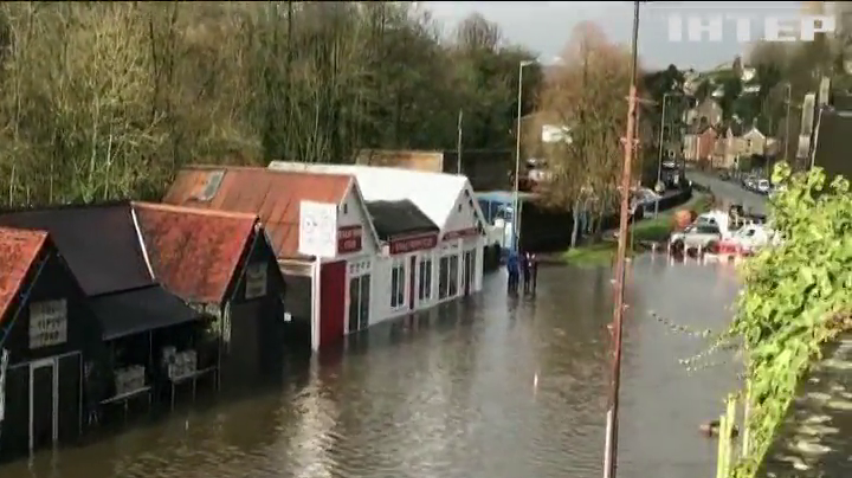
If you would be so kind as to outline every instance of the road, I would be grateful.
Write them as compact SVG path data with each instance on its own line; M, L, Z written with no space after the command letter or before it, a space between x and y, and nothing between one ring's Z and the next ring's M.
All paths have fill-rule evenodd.
M738 183L726 181L720 179L714 175L692 170L686 172L686 177L696 183L709 188L716 196L742 205L748 211L760 214L766 214L767 210L767 197L743 189Z

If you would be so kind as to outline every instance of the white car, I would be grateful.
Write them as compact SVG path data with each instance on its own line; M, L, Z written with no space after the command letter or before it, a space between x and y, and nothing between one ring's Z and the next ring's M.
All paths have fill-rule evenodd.
M772 188L771 183L766 179L762 179L757 182L755 187L756 191L762 194L769 194Z
M764 225L758 224L747 224L734 233L732 236L722 241L719 247L721 253L749 255L754 254L764 247L774 242L775 236L774 231Z

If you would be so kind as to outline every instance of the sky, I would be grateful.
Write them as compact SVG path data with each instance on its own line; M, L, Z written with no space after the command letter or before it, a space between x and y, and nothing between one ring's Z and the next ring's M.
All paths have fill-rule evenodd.
M557 57L570 37L573 27L584 20L598 23L611 41L629 44L632 32L633 2L550 2L488 1L472 2L428 1L419 3L430 11L446 32L451 32L461 19L476 12L500 26L507 40L521 44L539 53L541 61L546 62ZM680 14L684 19L700 17L706 19L716 15L745 15L752 18L754 35L760 36L765 17L775 15L797 15L802 9L802 2L767 2L745 1L735 2L719 1L715 2L696 1L692 2L642 2L640 9L639 52L644 68L663 68L670 64L683 68L708 69L733 60L736 55L744 55L750 46L737 41L734 21L725 22L724 36L721 42L677 43L670 41L668 35L669 17Z

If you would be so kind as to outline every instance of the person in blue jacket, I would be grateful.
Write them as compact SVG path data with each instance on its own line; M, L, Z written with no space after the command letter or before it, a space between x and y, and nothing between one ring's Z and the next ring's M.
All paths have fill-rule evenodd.
M510 250L506 262L506 266L508 274L508 288L511 292L517 290L519 279L520 267L517 251L513 250Z

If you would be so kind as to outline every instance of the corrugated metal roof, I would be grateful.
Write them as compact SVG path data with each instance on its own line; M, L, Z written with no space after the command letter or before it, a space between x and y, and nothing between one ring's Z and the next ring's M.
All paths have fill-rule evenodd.
M397 168L351 165L285 162L287 161L272 161L268 168L280 171L305 171L329 174L350 174L356 177L366 202L379 201L387 201L410 200L443 231L453 211L459 195L466 189L473 195L468 179L462 175L416 171ZM484 226L486 222L478 204L474 200L474 208L478 218Z
M202 303L221 303L226 299L225 295L236 274L241 258L247 250L258 219L256 215L147 203L133 203L150 262L157 280L171 292L189 302Z
M90 296L139 288L154 285L154 280L147 266L130 202L118 202L89 205L74 205L0 213L0 226L48 231L51 239L65 259L84 292Z
M353 182L353 177L345 173L337 174L320 174L301 172L274 171L264 168L205 166L194 166L181 169L163 201L170 204L190 207L256 214L263 223L273 249L279 258L299 257L298 248L300 201L305 200L340 205ZM201 201L200 197L210 197ZM211 186L217 182L216 187Z
M48 233L44 231L12 229L0 227L0 323L2 323L13 300L22 287L30 269L47 241Z
M396 236L424 233L439 233L439 228L412 202L408 199L399 201L375 201L367 203L367 208L380 239L388 240Z

